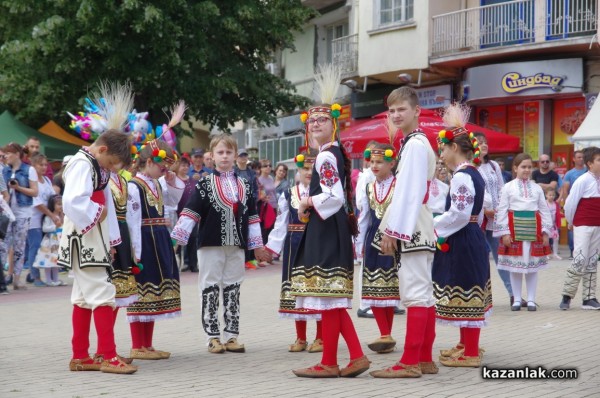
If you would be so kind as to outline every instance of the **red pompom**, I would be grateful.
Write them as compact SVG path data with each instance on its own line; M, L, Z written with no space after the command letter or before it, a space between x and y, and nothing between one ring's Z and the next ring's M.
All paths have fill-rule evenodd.
M450 247L447 243L444 243L440 245L440 250L443 252L448 252Z
M137 275L141 272L139 268L136 266L135 266L131 268L131 271L133 275Z
M159 149L154 149L152 153L153 158L154 157L159 156Z

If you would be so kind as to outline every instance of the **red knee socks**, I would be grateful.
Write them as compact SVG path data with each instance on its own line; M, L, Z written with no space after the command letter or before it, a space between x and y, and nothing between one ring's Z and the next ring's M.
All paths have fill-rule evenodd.
M386 312L386 316L388 324L390 330L390 334L391 334L393 323L395 312L394 313L395 307L387 307L385 308Z
M144 345L144 324L141 322L133 322L129 324L131 333L132 341L132 349L141 349Z
M322 339L322 321L318 320L320 321L316 321L316 334L315 339Z
M371 309L375 318L377 324L380 331L380 336L387 336L391 335L391 328L388 322L387 307L378 307L372 306Z
M143 323L144 327L144 347L149 348L149 347L153 347L153 336L154 326L155 322L153 321L151 322L145 322Z
M106 360L111 359L117 356L114 338L114 332L113 328L114 324L114 317L113 308L109 306L101 306L93 310L93 316L98 338L98 346L97 353L103 356Z
M113 315L114 315L113 324L113 328L116 323L117 317L119 311L119 307L115 307Z
M321 364L329 366L333 366L337 365L337 357L338 343L340 332L340 312L336 309L323 311L322 314L323 350Z
M464 342L465 347L464 356L473 357L479 356L479 341L481 328L460 328L463 330L464 336L465 341Z
M421 347L423 343L425 332L427 327L428 315L428 307L408 307L407 311L406 332L404 350L400 362L406 365L416 365L419 363Z
M295 324L297 339L306 342L307 336L306 338L307 322L303 320L297 320L296 319Z
M461 327L460 330L460 340L458 346L457 344L457 348L463 348L465 343L464 330L466 328Z
M340 330L343 337L348 347L350 356L350 361L364 356L360 342L358 337L353 323L346 309L339 309L340 315L340 322L341 326Z
M436 334L435 329L436 324L435 313L435 306L427 307L427 322L424 335L423 342L421 346L419 362L432 362L432 349Z
M91 309L85 309L75 305L73 306L72 321L73 332L72 341L73 359L83 359L89 357L89 336L92 313Z

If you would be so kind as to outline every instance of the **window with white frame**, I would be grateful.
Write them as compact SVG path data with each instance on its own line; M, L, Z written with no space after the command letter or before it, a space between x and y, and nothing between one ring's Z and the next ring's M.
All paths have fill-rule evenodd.
M375 0L376 7L375 10L375 27L378 28L405 23L413 19L414 13L414 0Z
M330 63L333 61L333 54L336 52L334 48L334 40L342 38L348 36L349 32L349 24L346 20L346 22L341 22L327 27L327 62Z

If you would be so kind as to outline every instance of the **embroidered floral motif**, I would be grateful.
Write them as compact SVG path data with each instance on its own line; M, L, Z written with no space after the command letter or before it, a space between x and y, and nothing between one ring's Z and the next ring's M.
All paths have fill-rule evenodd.
M459 211L463 211L468 205L472 205L474 201L474 197L473 196L465 185L461 185L456 191L456 192L451 194L451 199L454 204Z
M220 289L218 285L213 285L202 290L202 322L204 330L209 336L220 336L220 329L218 317L218 313Z
M321 166L319 173L321 185L331 188L339 181L339 175L336 169L329 161L325 161Z
M239 306L240 288L240 283L226 286L223 289L224 317L225 327L223 331L234 334L239 334L239 324L240 310Z

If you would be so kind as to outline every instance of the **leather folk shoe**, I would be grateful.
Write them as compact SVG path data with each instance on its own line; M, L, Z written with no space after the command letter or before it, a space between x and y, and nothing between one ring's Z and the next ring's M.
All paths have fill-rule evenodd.
M223 353L226 351L225 346L221 343L219 338L211 338L209 341L208 347L208 351L211 353Z
M321 339L316 339L308 346L307 350L309 353L313 353L322 352L323 350L323 343Z
M69 366L70 371L100 371L102 363L102 357L93 358L89 357L82 359L71 359Z
M307 342L300 339L297 339L294 343L290 345L288 351L291 352L301 352L306 350L307 346Z
M440 350L440 357L450 357L454 356L458 353L460 353L465 350L464 349L464 344L458 342L457 346L451 348L446 350Z
M109 360L104 360L101 366L100 371L105 373L126 374L131 374L135 373L138 369L136 365L127 364L120 360L121 359L117 356Z
M480 356L471 357L462 355L458 357L447 357L440 359L440 363L445 366L450 367L481 367L481 360Z
M419 378L422 376L422 372L418 364L416 365L407 365L397 362L394 366L384 369L371 372L370 371L370 375L375 378Z
M355 377L361 374L366 371L370 368L370 363L371 363L368 359L366 355L360 357L350 361L347 367L341 369L340 374L341 377Z
M147 347L146 349L151 352L157 353L160 357L160 359L169 359L171 355L171 353L169 352L158 350L152 347Z
M437 374L439 371L439 369L435 362L420 362L419 365L422 374Z
M340 376L340 370L338 365L329 366L325 365L319 363L313 367L301 369L297 369L292 371L295 375L299 377L312 378L336 378Z
M228 351L237 353L241 353L245 352L245 348L243 344L238 343L237 339L235 338L230 338L225 345L225 349Z
M149 350L143 347L139 349L134 349L132 348L130 352L130 358L134 359L145 360L157 360L162 359L162 358L159 353L153 351L149 351Z
M368 343L368 348L372 350L372 351L379 352L389 350L390 348L394 348L396 346L396 342L391 336L387 335L388 336L382 336L378 338L369 344Z

